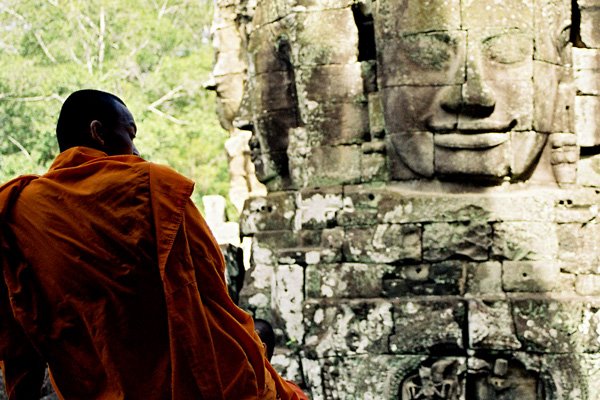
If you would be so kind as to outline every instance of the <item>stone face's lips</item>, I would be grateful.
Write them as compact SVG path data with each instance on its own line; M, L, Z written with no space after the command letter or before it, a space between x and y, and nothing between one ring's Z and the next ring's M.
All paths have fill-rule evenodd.
M451 134L434 134L434 144L441 147L461 149L483 149L497 146L505 142L509 139L509 135L506 133L490 133L468 134L453 133Z

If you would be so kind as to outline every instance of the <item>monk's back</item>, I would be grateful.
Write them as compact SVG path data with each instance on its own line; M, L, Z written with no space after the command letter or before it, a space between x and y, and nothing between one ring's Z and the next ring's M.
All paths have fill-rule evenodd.
M128 163L104 158L83 166L53 169L46 175L32 182L24 189L15 205L11 225L19 248L26 262L29 279L19 279L22 286L21 301L31 323L28 328L47 359L56 384L67 398L118 398L127 393L127 398L156 399L170 398L169 343L164 296L156 259L156 247L153 227L148 176L144 169L147 163Z

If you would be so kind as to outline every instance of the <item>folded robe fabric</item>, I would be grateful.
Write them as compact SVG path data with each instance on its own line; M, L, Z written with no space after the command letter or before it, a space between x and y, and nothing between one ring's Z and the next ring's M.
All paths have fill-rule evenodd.
M137 156L111 156L87 147L75 147L60 154L44 176L18 178L0 188L0 212L3 278L0 282L0 359L4 360L5 373L9 392L28 371L11 372L11 361L37 353L48 365L57 393L65 399L298 399L297 395L277 374L266 360L263 347L255 332L251 317L233 303L227 294L222 255L208 227L190 199L194 183L168 168L147 162Z

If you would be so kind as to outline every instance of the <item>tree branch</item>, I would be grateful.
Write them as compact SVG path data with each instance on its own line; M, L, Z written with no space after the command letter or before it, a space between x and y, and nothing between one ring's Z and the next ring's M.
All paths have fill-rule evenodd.
M176 94L184 88L181 84L168 92L160 98L149 105L148 108L149 109L153 107L156 107L167 101L181 96Z
M177 94L184 88L181 84L168 92L160 98L149 105L147 109L155 113L160 116L165 118L175 123L180 125L184 125L189 124L189 122L178 119L169 114L166 113L158 109L158 106L168 101L178 97L182 96Z
M160 10L159 11L158 16L158 20L160 20L165 13L167 9L168 0L165 0Z
M149 106L147 109L152 112L162 117L167 119L176 124L181 125L187 125L190 123L187 121L181 120L156 108L156 107Z
M34 102L45 101L56 100L62 103L65 100L59 96L59 95L55 93L47 96L41 96L19 97L11 97L10 95L0 94L0 100L4 99L19 102Z
M45 44L42 37L40 33L40 31L36 31L35 30L34 35L38 43L42 49L45 55L49 58L52 63L56 63L57 62Z
M33 162L33 160L30 154L22 144L10 135L7 135L7 137L13 144L19 148L19 149L26 157L30 162Z
M101 6L100 11L99 31L98 40L98 67L101 72L102 70L105 52L105 44L104 40L105 30L105 15L104 8Z

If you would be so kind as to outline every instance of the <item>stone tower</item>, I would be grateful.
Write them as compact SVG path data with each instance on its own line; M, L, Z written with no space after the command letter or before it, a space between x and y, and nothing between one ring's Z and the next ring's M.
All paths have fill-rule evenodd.
M268 194L249 198L243 209L241 232L254 240L242 305L279 328L281 346L274 362L292 379L304 382L315 399L467 399L600 399L600 82L600 0L218 0L213 36L218 47L214 78L224 127L241 131L249 141L254 172Z

